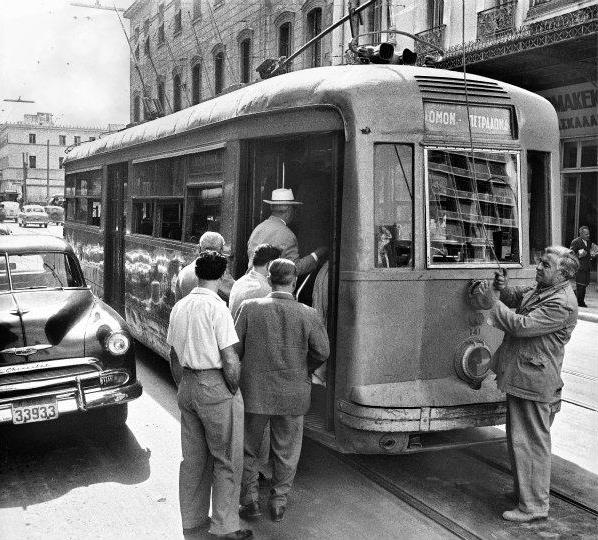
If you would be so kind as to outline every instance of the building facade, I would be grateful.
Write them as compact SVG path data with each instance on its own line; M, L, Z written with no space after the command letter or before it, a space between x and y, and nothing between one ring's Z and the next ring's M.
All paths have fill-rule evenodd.
M69 147L97 138L109 130L96 127L83 127L59 125L55 124L50 113L39 113L32 115L24 115L23 121L0 124L0 195L6 198L31 203L44 202L56 195L64 196L64 175L63 162Z
M552 102L559 114L562 141L561 166L563 205L562 243L568 245L581 225L590 225L594 241L598 230L598 131L597 96L598 0L409 0L379 0L363 11L359 19L358 34L370 34L359 41L392 41L400 51L405 47L414 48L421 58L435 51L427 45L398 34L385 34L385 29L408 32L446 51L439 67L462 71L464 57L467 71L511 83L542 95ZM131 24L131 122L136 123L181 109L259 79L256 68L267 59L287 56L349 11L349 0L136 0L125 14ZM345 23L293 61L289 69L295 70L316 66L346 63L351 30Z

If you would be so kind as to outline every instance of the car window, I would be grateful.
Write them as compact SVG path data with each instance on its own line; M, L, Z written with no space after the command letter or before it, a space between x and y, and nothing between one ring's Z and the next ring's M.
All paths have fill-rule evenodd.
M0 255L0 292L9 290L10 286L9 285L8 275L6 265L6 259L5 255Z
M70 257L63 253L43 253L41 254L13 255L9 256L9 267L12 280L13 289L59 288L64 287L77 287L84 286L76 265Z

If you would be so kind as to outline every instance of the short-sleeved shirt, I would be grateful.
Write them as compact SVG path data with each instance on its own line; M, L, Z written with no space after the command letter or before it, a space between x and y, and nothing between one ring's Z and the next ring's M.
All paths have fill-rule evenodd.
M215 293L206 288L196 287L185 297L176 303L171 311L167 337L167 343L174 348L182 366L198 370L223 368L219 351L238 342L238 338L234 326L233 319L224 301Z
M261 298L267 296L272 290L268 282L267 278L252 268L250 271L235 282L231 290L229 301L229 308L234 319L239 309L241 304L244 300L254 298Z

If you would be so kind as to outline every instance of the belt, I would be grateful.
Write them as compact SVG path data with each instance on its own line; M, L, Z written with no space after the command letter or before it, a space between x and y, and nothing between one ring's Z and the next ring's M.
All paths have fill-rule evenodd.
M199 369L191 368L186 366L182 366L184 370L192 372L201 373L206 372L223 372L222 368L217 368Z

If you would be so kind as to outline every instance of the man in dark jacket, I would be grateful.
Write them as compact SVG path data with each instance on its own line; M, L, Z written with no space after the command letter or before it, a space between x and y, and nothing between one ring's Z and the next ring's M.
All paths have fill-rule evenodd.
M273 461L273 473L269 506L272 519L279 522L283 517L301 451L304 416L310 405L311 386L310 375L329 355L329 341L323 322L314 309L296 301L293 295L297 279L297 267L289 259L276 259L270 264L268 279L273 291L265 298L245 300L241 305L235 324L239 339L238 350L242 363L240 387L245 401L245 431L244 464L241 497L241 517L254 518L261 514L258 502L258 470L256 459L266 424L270 421L271 453Z
M570 248L578 258L580 263L579 269L575 276L576 284L576 293L578 306L583 307L587 307L585 300L586 287L589 285L590 279L591 244L590 239L590 232L588 226L582 226L579 230L579 236L572 241Z
M518 508L503 512L503 518L510 521L524 522L547 517L549 506L551 455L550 428L555 415L560 409L561 390L563 383L560 375L565 347L577 322L577 302L569 281L576 273L579 263L571 251L561 246L551 246L545 250L536 268L536 286L524 287L508 287L506 277L496 274L493 287L500 291L500 300L496 299L487 281L473 282L470 286L470 301L476 309L489 309L489 323L504 332L504 338L493 359L498 388L505 392L507 397L507 441L515 489L519 501Z

